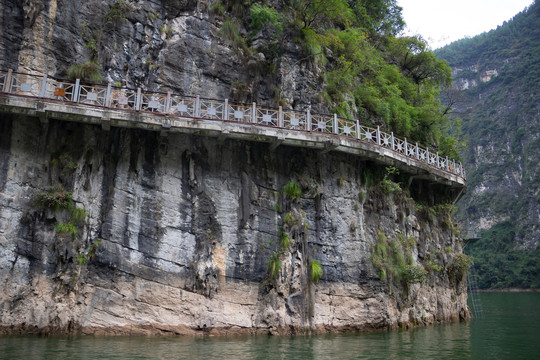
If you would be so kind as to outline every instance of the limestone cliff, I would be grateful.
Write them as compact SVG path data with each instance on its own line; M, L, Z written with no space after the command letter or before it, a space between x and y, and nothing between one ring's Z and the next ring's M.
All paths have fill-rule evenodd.
M468 317L465 282L459 267L462 245L445 203L453 199L447 188L403 173L391 181L384 167L359 157L335 152L282 146L273 149L266 143L175 133L163 136L156 132L112 127L108 132L97 126L50 119L46 124L30 117L0 114L0 332L177 334L287 333L392 328ZM126 85L259 103L272 105L283 102L294 108L325 110L318 97L322 86L314 63L303 61L299 44L288 43L276 66L263 51L252 53L228 46L219 35L220 15L212 12L207 1L110 1L17 1L3 0L0 66L58 77L66 76L70 66L99 57L105 80ZM296 188L293 194L284 189L293 182ZM321 277L311 275L320 263ZM259 40L260 50L265 48L264 35ZM274 76L260 76L270 70Z
M462 248L450 225L424 210L401 192L385 193L377 186L369 186L369 174L374 165L353 156L286 147L270 151L267 144L174 134L164 137L154 132L112 128L109 133L96 126L54 121L44 126L36 119L10 118L5 114L0 123L2 128L0 226L0 273L2 280L0 323L5 330L120 332L169 331L184 333L203 329L217 333L357 329L382 328L452 319L467 315L465 285L460 279L453 279L444 271L431 271L427 282L406 286L387 277L382 281L372 262L373 249L380 237L413 239L412 263L428 267L431 260L448 269ZM302 189L301 197L290 201L282 190L289 180L296 178ZM314 283L309 275L310 260L319 260L323 271L321 281ZM70 207L61 205L73 198L74 208L84 210L81 223L70 219ZM418 200L433 197L427 189L413 181L412 193ZM275 279L266 270L276 252L282 264ZM278 242L282 229L290 235L291 243L281 252ZM63 230L59 225L73 223L76 231Z
M130 87L140 86L150 90L172 90L179 94L200 95L208 98L229 99L238 102L256 102L263 105L275 105L278 101L294 108L309 106L318 111L326 110L318 96L322 87L316 66L305 58L301 45L292 41L283 45L284 50L278 60L268 49L271 41L262 33L249 50L238 49L228 43L219 32L226 17L210 10L212 2L204 1L75 1L26 1L2 0L3 15L0 25L2 36L0 40L0 67L63 78L67 77L70 66L92 61L97 63L105 81Z
M538 51L540 31L535 25L540 20L540 3L536 2L512 19L496 29L473 38L462 40L439 50L438 56L447 60L453 68L454 84L460 90L449 95L447 101L453 103L455 115L463 119L464 129L468 139L468 146L463 152L464 161L469 171L468 193L460 204L460 218L477 228L487 230L506 224L512 227L512 247L531 252L538 248L540 241L540 228L538 222L540 214L540 178L537 170L540 164L539 149L539 106L536 100L540 87L540 71ZM490 275L492 285L500 281L497 277ZM516 278L526 278L525 274L516 273ZM540 271L537 266L534 273L539 275ZM513 284L508 286L526 286Z

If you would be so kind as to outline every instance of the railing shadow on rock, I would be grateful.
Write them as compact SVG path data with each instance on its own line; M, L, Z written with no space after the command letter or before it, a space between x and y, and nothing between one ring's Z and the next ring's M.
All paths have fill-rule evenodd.
M84 84L78 79L74 82L59 80L43 76L15 72L11 69L7 71L0 71L0 92L31 97L51 99L64 102L71 102L92 106L140 112L148 112L170 116L187 117L245 123L300 131L325 133L360 141L391 150L457 176L465 182L465 171L461 162L441 156L437 153L430 152L429 148L423 148L416 143L409 143L406 138L402 139L384 132L378 128L372 128L360 124L359 120L342 119L336 115L312 114L309 109L304 112L280 108L272 109L258 107L255 102L251 105L229 103L228 99L222 100L208 99L198 96L180 96L171 92L163 93L116 87L110 83L106 86Z

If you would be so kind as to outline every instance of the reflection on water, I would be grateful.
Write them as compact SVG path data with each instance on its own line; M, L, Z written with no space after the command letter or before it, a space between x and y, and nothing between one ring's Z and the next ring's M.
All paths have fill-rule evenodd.
M394 359L525 359L538 358L540 339L540 293L532 294L480 294L484 310L484 318L468 322L438 325L404 331L380 332L302 337L268 337L264 336L248 337L195 338L177 337L53 337L19 336L0 337L0 359L7 359L210 359Z
M119 337L39 337L21 336L0 338L1 357L8 359L166 359L393 359L414 358L422 354L422 358L442 359L455 358L470 358L469 328L463 324L449 324L439 326L402 331L303 337L268 337L264 336L248 337L209 338Z
M489 359L540 359L540 293L489 293L481 295L481 300L485 315L480 319L471 322L471 333L474 358Z

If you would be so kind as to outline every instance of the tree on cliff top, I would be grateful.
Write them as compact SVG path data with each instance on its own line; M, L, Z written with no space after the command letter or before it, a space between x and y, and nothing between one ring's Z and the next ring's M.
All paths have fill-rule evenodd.
M235 21L246 29L238 33L250 34L241 42L247 44L243 53L262 52L275 66L279 66L281 55L289 51L291 42L303 51L297 62L306 65L319 75L320 83L311 86L320 87L321 95L316 101L315 111L333 112L342 117L358 119L363 123L396 133L442 154L457 158L460 143L456 136L459 132L453 122L449 121L438 97L440 90L451 85L450 69L444 61L438 60L420 37L395 37L405 27L400 8L395 0L290 0L256 3L249 1L227 0L224 8L237 17ZM250 5L250 11L240 11L239 4Z

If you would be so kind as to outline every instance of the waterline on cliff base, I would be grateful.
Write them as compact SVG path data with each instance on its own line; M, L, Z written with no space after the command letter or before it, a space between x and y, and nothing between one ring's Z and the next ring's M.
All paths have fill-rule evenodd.
M540 329L540 293L480 293L485 315L482 319L389 332L381 331L365 333L291 337L283 336L219 337L194 338L190 337L106 337L8 336L0 337L0 359L41 359L45 358L64 359L237 359L434 359L528 359L536 357L540 349L537 339Z

